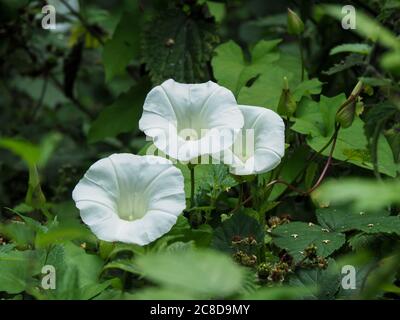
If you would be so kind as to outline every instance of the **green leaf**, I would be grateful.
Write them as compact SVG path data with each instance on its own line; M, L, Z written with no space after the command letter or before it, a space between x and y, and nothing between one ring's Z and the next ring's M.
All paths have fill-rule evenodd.
M292 72L279 66L274 64L269 66L268 72L261 74L259 78L253 83L251 87L243 87L238 96L238 103L243 104L261 106L276 111L279 103L282 89L284 86L284 77L288 79L290 87L299 83L294 77Z
M328 269L320 269L316 268L310 269L301 269L297 271L294 275L290 277L288 282L291 287L300 288L306 291L308 290L308 294L304 294L304 299L311 300L325 300L334 299L336 294L339 290L340 282L340 275L341 275L335 262L333 259L328 259Z
M67 221L69 222L57 223L50 228L45 232L41 232L36 234L35 242L35 246L39 248L44 248L49 246L53 244L66 242L71 240L75 240L95 242L96 240L95 236L91 233L89 229L85 226L76 221Z
M268 68L272 62L277 60L279 56L278 52L276 52L276 47L281 40L269 40L271 41L261 40L251 51L251 61L246 61L241 48L232 40L218 46L215 50L216 54L212 60L212 64L214 75L220 84L228 88L237 96L242 87L251 79L258 75L268 71Z
M40 148L33 144L27 141L21 139L5 138L0 138L0 147L7 149L17 155L25 161L28 165L33 166L39 161L40 157Z
M219 189L215 192L221 192L238 184L230 175L226 166L222 164L217 165L209 164L200 164L195 166L194 170L195 174L195 193L201 188L214 189ZM181 170L184 177L185 189L185 193L188 197L190 195L191 185L190 176L190 172L187 166L181 163L177 163L176 166Z
M138 122L142 113L142 107L149 87L147 82L143 82L134 86L128 91L120 95L113 104L105 108L91 125L88 135L89 142L92 143L103 140L108 137L114 137L121 133L130 131L134 132L138 130Z
M239 213L234 213L230 219L224 221L221 226L215 229L212 245L216 249L230 253L233 253L237 250L232 246L232 242L235 237L239 237L242 239L248 237L254 237L258 244L258 247L262 245L264 240L264 231L262 227L257 220L241 212L237 212Z
M301 261L304 257L303 250L313 244L317 247L317 252L318 256L327 257L342 246L345 242L345 236L342 234L334 232L328 232L320 226L311 223L309 224L302 222L293 222L281 225L272 230L273 243L282 249L284 249L297 261Z
M137 265L147 278L161 285L165 288L174 289L180 292L186 292L190 295L194 295L199 298L224 297L230 296L240 289L244 278L244 273L241 268L234 263L230 258L223 254L215 251L202 249L204 250L190 250L177 252L173 254L167 253L161 253L145 255L137 258Z
M27 224L15 221L7 223L0 223L0 234L7 239L11 240L19 248L26 248L34 244L35 234L33 229L27 225Z
M45 299L89 299L106 289L111 283L99 283L99 276L102 270L103 262L100 257L95 255L86 253L84 249L70 242L67 242L61 245L55 245L50 251L45 264L54 266L56 273L56 290L45 290Z
M211 15L214 17L216 22L219 23L223 20L226 14L226 4L213 1L206 1L206 3Z
M135 266L134 262L130 259L119 259L111 262L110 262L104 266L103 271L109 269L118 269L134 274L138 275L142 275L143 273Z
M342 44L335 47L330 50L330 55L334 55L340 53L347 52L356 53L360 54L367 55L371 52L371 48L372 47L367 44L361 43L353 43L349 44Z
M106 42L103 53L103 62L105 67L106 79L107 82L111 80L116 76L124 73L127 66L131 60L139 56L140 48L140 38L142 21L140 12L137 9L136 11L123 13L112 37L113 38ZM132 7L138 7L137 5Z
M32 144L32 143L23 139L15 138L0 138L0 147L4 148L12 152L24 160L29 167L36 166L34 165L44 166L47 162L51 155L54 151L61 138L60 134L56 133L49 133L43 137L39 145Z
M322 71L323 74L329 75L329 76L337 73L351 68L355 66L360 66L364 65L364 58L362 55L356 54L349 54L342 60L338 63L334 65L326 71Z
M10 294L15 294L24 291L29 285L34 285L36 280L32 278L35 275L39 274L45 257L44 252L28 250L26 251L14 251L4 252L0 251L0 291L5 291Z
M330 230L338 232L344 232L352 230L360 230L366 233L395 233L400 235L400 216L389 216L389 211L377 211L373 212L363 211L357 211L349 210L344 207L339 207L337 208L331 207L324 209L318 209L316 212L319 223Z
M293 92L293 98L294 98L296 102L300 101L303 96L307 96L311 95L318 94L321 92L322 88L322 82L315 78L314 79L308 80L302 82L296 87L295 88Z
M336 113L339 108L346 99L344 94L329 98L321 96L319 103L309 99L303 99L297 108L295 124L290 128L297 132L308 135L307 140L308 145L316 151L320 151L332 137L334 130ZM349 162L366 169L373 170L373 165L371 159L370 153L367 147L367 140L364 134L364 123L361 119L356 117L351 126L345 129L340 129L338 136L336 146L333 155L335 159ZM391 149L384 136L380 134L378 147L379 171L393 177L397 174L398 167L394 161ZM321 153L326 156L330 153L330 148L327 148Z
M340 205L349 203L353 206L354 210L365 210L365 207L372 211L378 210L392 204L400 204L400 200L399 196L400 192L400 182L398 179L379 182L371 179L353 178L346 178L348 179L332 180L328 181L315 191L313 195L315 197L319 200L332 202L330 203L334 205Z
M212 52L215 45L219 40L215 33L216 24L203 18L199 12L197 17L187 16L182 10L174 9L163 10L162 15L155 17L146 27L146 31L142 38L142 46L143 60L150 75L153 84L159 84L165 80L171 78L179 82L186 83L194 83L209 80L210 76L207 68L207 64L211 57Z

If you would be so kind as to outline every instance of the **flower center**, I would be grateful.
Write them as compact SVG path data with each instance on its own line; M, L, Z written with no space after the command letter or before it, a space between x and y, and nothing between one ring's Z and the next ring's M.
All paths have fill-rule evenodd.
M252 129L242 129L238 135L233 146L233 153L244 163L250 158L254 156L255 151L254 130Z
M123 197L119 200L118 207L118 215L121 219L129 221L137 220L141 218L146 214L148 206L147 203L146 198L142 193L138 192L134 192L133 194L127 195Z
M198 140L202 138L206 135L208 128L208 127L205 121L204 121L198 117L194 116L188 116L182 119L178 119L177 126L178 135L185 140L190 141L194 141Z

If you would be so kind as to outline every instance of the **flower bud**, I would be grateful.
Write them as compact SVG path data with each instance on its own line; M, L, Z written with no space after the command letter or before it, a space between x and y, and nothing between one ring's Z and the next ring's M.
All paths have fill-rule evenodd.
M41 189L39 177L37 169L35 165L29 167L29 176L28 189L25 200L27 204L36 209L40 208L46 203L46 199Z
M356 111L357 101L358 97L362 91L363 85L361 81L360 80L354 88L350 96L349 97L339 109L336 114L336 122L337 122L343 127L341 128L346 128L350 127L354 120L355 115Z
M283 87L278 106L277 110L278 114L282 115L283 116L291 117L294 113L296 111L297 105L291 94L288 84L288 82L287 77L284 77L284 87Z
M346 103L340 108L336 114L336 121L340 124L342 128L346 128L350 127L353 122L355 115L356 105L356 101L352 101L350 102L346 101Z
M295 12L288 8L287 23L287 29L289 34L298 35L300 35L304 30L304 24L300 18Z

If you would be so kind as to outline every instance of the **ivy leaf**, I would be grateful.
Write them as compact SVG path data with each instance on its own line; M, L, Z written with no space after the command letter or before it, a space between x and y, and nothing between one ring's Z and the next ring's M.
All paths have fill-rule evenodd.
M230 253L234 253L236 249L232 246L232 242L235 237L239 237L241 239L249 237L253 237L257 242L258 246L262 244L264 240L264 231L262 227L257 220L241 212L239 212L232 215L230 219L224 221L221 226L215 229L214 236L212 242L212 246L217 249L223 251Z
M142 20L138 9L135 11L123 13L112 37L113 38L106 42L103 53L103 62L105 67L106 79L107 82L111 80L116 76L124 73L126 67L132 59L139 56L140 48L140 39Z
M159 84L165 80L171 78L179 82L188 83L194 83L209 80L210 76L208 72L207 62L211 60L211 55L215 44L219 41L215 30L216 26L212 19L205 19L200 12L193 12L188 16L180 10L174 9L169 9L162 13L162 15L155 18L147 25L145 33L142 38L142 44L143 60L149 72L153 84Z
M276 50L276 47L281 40L272 40L268 41L264 40L257 43L255 47L251 51L251 61L246 61L243 54L242 50L239 45L232 41L227 42L218 46L215 50L215 56L212 60L212 65L215 77L219 83L229 89L237 96L242 87L251 79L260 74L268 71L270 64L279 58L279 54Z
M342 246L345 242L345 237L343 234L335 232L328 232L318 225L303 223L305 222L292 222L290 223L281 225L272 230L273 243L282 249L284 249L297 261L301 261L305 256L301 253L313 243L317 248L317 252L318 256L327 257Z
M137 264L144 276L165 288L174 289L180 292L186 292L190 295L203 298L220 297L226 297L238 291L242 286L244 279L244 274L243 270L224 254L215 251L202 249L204 250L189 250L176 252L172 254L165 252L145 255L137 258Z
M144 81L134 86L128 91L120 95L114 102L114 103L104 109L91 125L88 135L88 139L90 143L98 142L108 137L114 137L121 133L130 131L135 132L138 128L138 122L142 113L142 106L144 102L145 96L149 88L149 84L145 81Z
M294 275L290 277L288 282L291 287L304 288L303 290L308 290L308 295L304 294L304 299L311 300L325 300L334 299L336 294L339 290L340 282L340 273L334 260L329 258L328 263L328 268L326 269L312 268L314 269L301 269L297 271Z

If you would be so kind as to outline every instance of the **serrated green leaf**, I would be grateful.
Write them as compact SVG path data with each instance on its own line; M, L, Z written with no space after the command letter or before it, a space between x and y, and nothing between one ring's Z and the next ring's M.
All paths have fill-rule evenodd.
M303 288L303 290L308 290L308 294L304 294L304 299L313 300L327 300L334 299L339 289L340 283L340 273L336 264L333 259L328 259L328 269L320 269L316 268L310 269L301 269L297 271L294 275L290 277L288 282L291 286L299 288Z
M32 276L39 274L45 258L45 251L39 251L28 250L24 251L18 251L3 252L0 251L0 292L4 291L10 294L15 294L26 290L28 286L33 285L36 281Z
M329 207L331 208L319 209L316 212L318 222L324 227L332 231L340 232L344 232L352 230L360 230L364 232L373 234L378 233L395 233L400 235L400 217L396 216L389 216L389 212L384 210L372 212L364 211L356 211L338 207L339 208Z
M194 18L177 9L170 9L164 11L161 16L156 17L147 25L146 30L142 38L142 46L143 60L149 72L153 84L159 84L165 80L172 78L176 81L184 83L193 83L210 80L210 76L208 72L207 63L211 59L211 55L215 45L219 40L215 32L216 24L199 16Z
M241 239L249 237L254 237L258 244L258 246L262 245L264 240L264 231L262 227L257 220L241 212L237 212L239 213L234 213L230 219L224 221L221 226L215 229L213 238L212 243L213 248L226 252L230 253L234 253L236 250L232 243L233 239L236 237L240 237Z
M328 232L318 225L303 223L305 222L293 222L281 225L272 230L273 243L282 249L284 249L297 261L301 261L304 257L303 250L313 244L317 247L317 252L318 256L327 257L342 246L345 242L345 237L343 234L335 232Z

